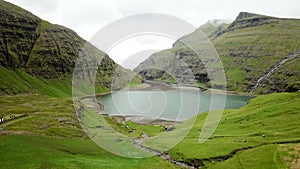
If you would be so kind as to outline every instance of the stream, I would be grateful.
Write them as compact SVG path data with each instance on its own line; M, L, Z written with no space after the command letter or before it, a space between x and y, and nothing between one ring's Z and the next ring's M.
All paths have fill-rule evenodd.
M300 53L300 50L298 50L293 53L294 54L289 55L282 60L278 63L273 66L269 71L259 78L253 88L252 87L250 91L249 89L249 93L253 93L258 87L263 80L267 78L278 69L284 64L288 61L292 59L297 57Z
M163 153L157 150L153 149L143 146L142 145L142 139L138 138L135 138L134 141L134 145L138 147L138 148L147 152L149 152L167 161L169 161L169 162L179 166L183 168L196 169L197 167L192 166L186 163L179 161L178 161L174 159L169 155L167 153Z

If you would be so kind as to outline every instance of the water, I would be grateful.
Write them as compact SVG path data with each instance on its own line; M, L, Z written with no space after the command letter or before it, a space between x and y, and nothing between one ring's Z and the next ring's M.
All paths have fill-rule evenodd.
M157 119L165 119L169 120L182 121L190 118L201 112L206 112L210 110L218 110L223 108L228 109L238 108L245 105L252 97L245 96L227 95L221 95L196 92L184 92L177 90L161 91L157 90L153 91L141 90L143 91L121 91L103 96L99 97L98 100L104 105L104 109L105 113L112 115L131 116L140 116Z

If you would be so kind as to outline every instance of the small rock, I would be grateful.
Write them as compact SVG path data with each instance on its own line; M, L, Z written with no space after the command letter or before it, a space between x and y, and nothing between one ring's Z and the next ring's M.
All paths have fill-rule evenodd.
M149 138L149 135L145 133L144 132L141 136L144 138Z
M124 140L122 139L117 139L114 141L118 142L122 142Z

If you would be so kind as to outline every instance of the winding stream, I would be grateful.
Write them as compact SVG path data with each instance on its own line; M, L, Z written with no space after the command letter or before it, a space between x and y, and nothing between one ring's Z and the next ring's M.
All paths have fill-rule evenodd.
M134 141L134 145L141 149L142 150L147 151L145 152L149 152L165 160L170 162L171 163L175 164L183 168L195 169L196 167L190 165L186 163L179 161L178 161L174 159L169 155L167 153L163 153L157 150L153 149L143 146L142 145L142 139L138 138L135 138Z

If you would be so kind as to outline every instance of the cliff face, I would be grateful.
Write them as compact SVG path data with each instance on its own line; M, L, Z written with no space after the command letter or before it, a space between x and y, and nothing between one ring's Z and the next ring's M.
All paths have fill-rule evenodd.
M300 20L296 19L284 19L249 13L241 12L231 24L227 25L219 25L216 27L212 27L211 24L205 24L198 29L203 31L213 44L222 62L226 76L227 82L227 89L240 92L249 92L256 84L259 79L270 72L274 66L275 66L287 57L300 49L299 43L300 39ZM197 59L197 55L204 56L210 53L206 50L207 46L201 42L204 39L195 38L199 32L196 31L181 38L174 44L172 49L167 49L173 53L173 57L167 56L168 60L174 60L179 57L189 68L195 76L197 81L205 84L208 88L212 79L209 79L204 65L214 65L209 59L203 60ZM299 56L290 60L271 73L268 77L262 80L254 92L259 93L267 93L287 91L296 91L300 89L299 81L300 77ZM161 53L160 57L153 55L148 59L137 67L135 71L141 70L152 64L154 59L161 63L165 54ZM145 70L141 75L159 79L163 76L157 77L152 72ZM179 42L184 40L196 50L196 51ZM172 67L171 61L164 61L166 67ZM219 70L215 69L216 73ZM213 31L208 31L210 29Z
M276 18L262 15L254 14L245 12L241 12L237 17L234 22L231 23L228 28L227 31L232 31L236 29L239 29L249 27L262 26L260 25L270 24L274 23L274 24L278 23L278 20Z
M0 61L0 65L7 67L12 67L16 68L25 66L29 59L30 53L39 35L39 30L38 30L41 20L27 12L17 7L3 1L0 1Z
M62 26L49 23L16 6L4 1L0 1L0 66L12 71L21 69L23 71L34 77L48 79L57 79L70 81L72 75L76 60L79 54L86 56L84 62L86 63L93 62L89 56L93 56L103 58L99 68L95 83L102 88L110 88L116 68L119 67L114 61L109 58L107 54L101 51L81 38L73 31ZM120 67L118 75L121 76L128 76L134 73ZM123 85L130 80L123 77L123 82L117 82ZM84 46L86 50L80 51ZM86 75L85 78L91 78Z
M46 78L59 78L67 74L72 72L75 62L80 50L86 42L73 31L62 26L54 25L42 20L27 12L14 6L2 1L1 4L0 32L1 48L0 58L1 58L0 64L8 68L24 68L28 73ZM98 52L99 54L104 56L106 53ZM92 50L96 50L96 48Z

